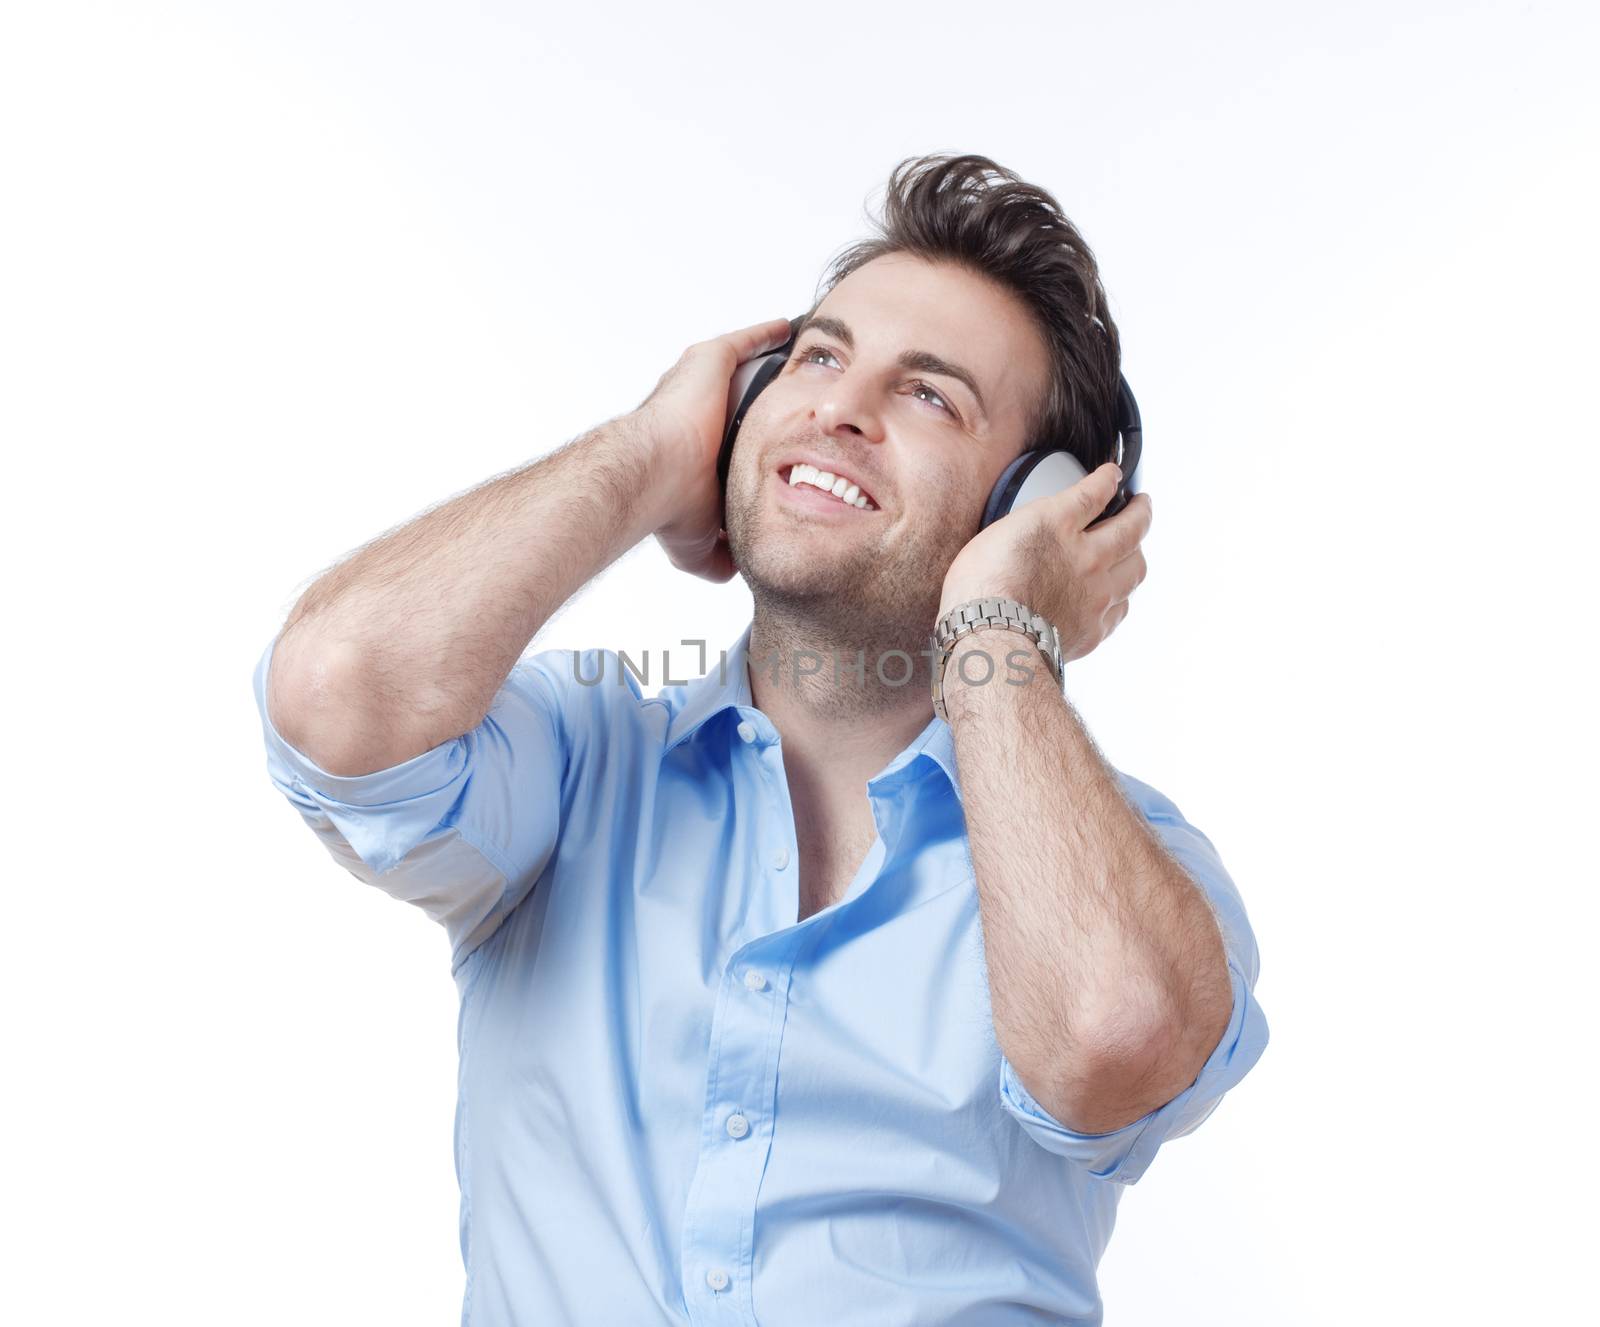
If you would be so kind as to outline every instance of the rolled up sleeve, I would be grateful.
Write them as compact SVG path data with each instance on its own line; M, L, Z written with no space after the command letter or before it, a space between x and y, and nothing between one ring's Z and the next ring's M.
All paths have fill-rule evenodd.
M333 856L353 876L419 908L444 927L450 945L453 972L532 889L554 849L560 831L562 785L566 762L559 689L561 651L548 651L517 663L477 728L389 768L355 776L332 775L282 737L271 722L265 693L276 637L258 658L253 685L265 741L269 777Z
M1125 1126L1104 1134L1087 1134L1072 1130L1045 1110L1028 1091L1002 1052L999 1077L1000 1095L1005 1109L1038 1144L1104 1180L1126 1184L1135 1183L1145 1172L1163 1142L1194 1131L1259 1060L1269 1038L1268 1024L1253 992L1260 967L1257 947L1240 896L1209 839L1185 820L1175 805L1152 787L1121 774L1130 801L1142 811L1167 848L1211 901L1222 932L1233 1002L1227 1026L1193 1083L1170 1101Z

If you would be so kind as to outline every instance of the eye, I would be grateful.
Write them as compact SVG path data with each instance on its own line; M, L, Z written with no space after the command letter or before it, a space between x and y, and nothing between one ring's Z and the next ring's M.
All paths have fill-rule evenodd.
M800 362L806 363L815 362L810 358L816 354L823 354L832 358L832 352L825 347L813 343L801 351L797 357Z
M913 392L927 392L937 403L936 408L953 418L957 417L956 412L938 391L925 382L917 380L912 383ZM800 351L796 357L799 363L814 363L813 355L822 355L837 362L833 352L820 344L812 343Z
M943 409L948 414L954 416L955 412L938 392L926 383L919 381L914 384L914 391L925 391L932 395L940 404L939 408Z

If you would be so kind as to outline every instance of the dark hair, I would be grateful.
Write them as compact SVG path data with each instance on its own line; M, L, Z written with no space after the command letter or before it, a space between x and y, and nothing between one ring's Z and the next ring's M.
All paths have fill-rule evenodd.
M831 261L810 314L839 282L869 261L897 252L958 265L994 280L1021 300L1030 311L1053 363L1049 385L1027 415L1023 449L1062 438L1087 470L1114 458L1121 347L1093 254L1052 195L981 155L941 153L903 159L892 171L886 190L879 236L855 244Z

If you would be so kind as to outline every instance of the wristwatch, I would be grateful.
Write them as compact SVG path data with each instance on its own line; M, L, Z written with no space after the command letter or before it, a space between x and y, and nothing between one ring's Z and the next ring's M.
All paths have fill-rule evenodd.
M983 627L997 627L1017 631L1028 637L1042 653L1054 681L1064 695L1064 666L1058 633L1053 625L1018 601L996 596L976 599L955 606L945 613L936 624L934 635L935 652L931 670L932 700L937 717L950 722L943 698L943 678L953 647L961 638Z

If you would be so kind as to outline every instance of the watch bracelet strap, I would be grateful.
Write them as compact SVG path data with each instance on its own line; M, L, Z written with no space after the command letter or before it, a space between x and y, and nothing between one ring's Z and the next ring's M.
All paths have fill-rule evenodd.
M1028 637L1039 650L1058 688L1064 687L1059 663L1059 635L1048 621L1018 601L1001 596L985 596L956 605L941 617L935 628L934 641L937 652L932 671L932 692L936 715L948 723L949 717L943 701L943 676L953 648L962 638L983 627L997 627L1016 631Z

